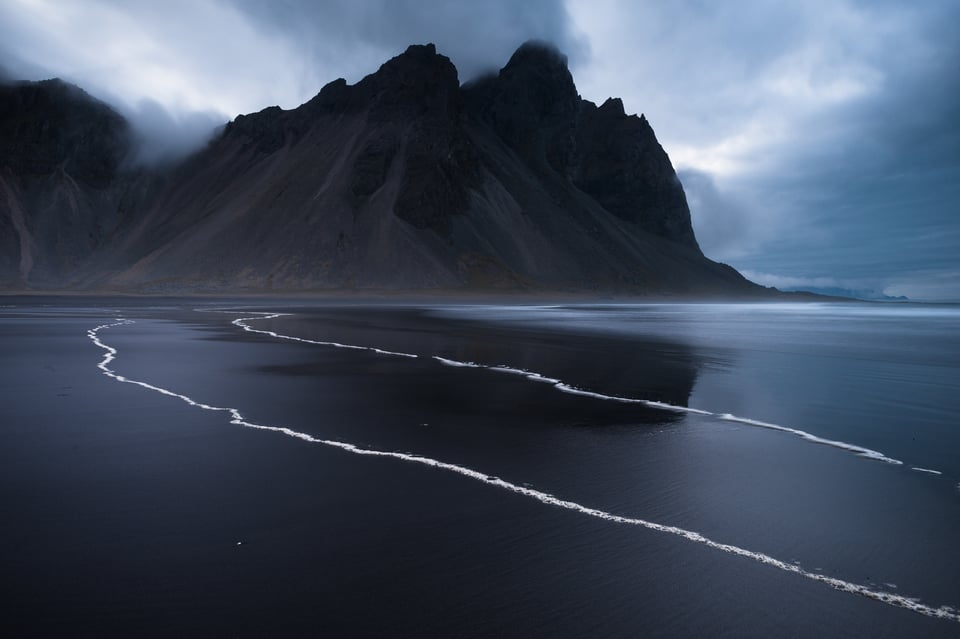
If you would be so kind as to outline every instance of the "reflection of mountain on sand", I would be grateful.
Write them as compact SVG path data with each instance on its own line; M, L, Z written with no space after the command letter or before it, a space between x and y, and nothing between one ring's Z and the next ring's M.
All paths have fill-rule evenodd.
M607 394L656 401L686 407L704 357L696 348L682 341L659 337L627 340L595 334L544 331L530 327L451 319L417 309L379 309L363 312L354 307L329 307L251 323L254 327L308 339L377 347L384 350L412 353L428 357L436 356L454 362L480 364L486 367L506 367L557 380L583 390L597 390ZM558 419L574 422L603 424L605 415L615 422L630 414L630 420L651 411L645 407L606 402L585 402L541 384L547 400L544 406L529 408L536 411L556 409ZM437 400L453 397L460 406L472 406L480 411L493 400L488 396L478 396L448 375L439 375L436 382L422 388L400 382L397 401L407 401L407 393L436 395ZM509 379L514 376L481 369L474 374L483 379L502 377L503 388L497 393L515 393L518 400L534 389ZM575 418L563 412L567 403L582 407L588 412ZM672 414L654 411L657 421Z

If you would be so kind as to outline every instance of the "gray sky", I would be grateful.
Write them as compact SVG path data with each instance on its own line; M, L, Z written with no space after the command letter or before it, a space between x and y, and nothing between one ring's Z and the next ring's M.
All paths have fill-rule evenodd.
M227 118L275 104L291 109L313 96L324 83L341 76L354 83L411 43L433 42L458 65L462 82L483 71L500 68L519 44L531 37L553 41L567 54L582 97L600 102L610 95L622 97L628 112L645 112L684 181L701 245L709 256L730 263L763 284L867 288L923 299L960 299L960 37L960 0L703 1L645 2L634 0L498 0L451 2L424 0L168 0L159 3L142 0L6 0L0 4L0 64L11 77L35 79L57 75L77 83L131 116L145 140L144 159L182 152Z

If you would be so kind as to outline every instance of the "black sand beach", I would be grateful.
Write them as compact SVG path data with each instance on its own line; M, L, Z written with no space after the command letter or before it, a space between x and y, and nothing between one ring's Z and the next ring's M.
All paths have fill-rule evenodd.
M655 311L632 331L586 330L573 320L554 328L532 315L530 321L491 321L488 306L473 314L469 308L305 307L287 301L243 309L294 315L246 321L246 326L309 340L372 347L419 356L416 358L306 343L243 330L231 321L257 313L209 311L234 305L222 301L52 300L53 306L17 298L0 309L3 403L0 407L0 571L4 574L2 627L8 635L318 635L319 636L957 636L958 624L856 594L678 536L540 503L540 501L451 471L387 457L361 456L323 444L231 423L231 415L117 380L97 368L106 353L86 334L123 316L134 322L102 329L95 336L118 353L108 368L127 379L141 381L216 407L232 407L253 422L374 450L405 451L605 511L690 531L872 590L920 598L930 608L960 604L955 541L960 530L955 403L935 398L925 414L910 402L931 404L929 393L954 398L955 370L930 357L902 363L903 415L918 415L910 430L856 430L855 425L884 422L879 403L854 415L849 405L815 392L797 406L763 410L763 398L778 399L772 387L747 383L765 373L772 357L780 368L784 395L809 391L834 345L799 352L720 337L713 349L696 337L703 326L690 327L688 340L659 329ZM880 451L904 463L896 466L764 427L560 391L553 385L501 370L446 365L433 355L461 363L505 364L594 392L769 420ZM879 348L860 371L884 371L892 356ZM861 377L861 397L873 396L882 386ZM745 380L742 396L725 392L730 380ZM941 475L910 470L923 462Z

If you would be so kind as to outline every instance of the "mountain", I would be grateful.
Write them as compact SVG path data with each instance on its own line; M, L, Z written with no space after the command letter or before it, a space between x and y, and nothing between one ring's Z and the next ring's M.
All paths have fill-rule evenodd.
M532 41L519 48L500 72L461 86L454 65L431 45L412 46L354 85L336 79L297 109L270 108L234 119L203 149L174 166L157 169L135 168L128 162L133 146L129 125L107 105L58 80L0 86L0 286L7 289L30 288L156 292L375 289L497 290L747 294L764 292L730 267L704 258L694 235L682 186L646 118L625 114L621 100L611 98L599 106L579 97L564 56L550 46Z
M839 287L792 286L779 289L785 292L806 292L824 296L853 299L865 301L911 301L905 296L891 296L887 295L882 292L871 289L855 289Z
M33 284L53 285L82 265L94 250L106 227L114 223L118 210L117 199L121 163L130 145L129 127L122 117L78 88L55 79L41 82L0 85L0 286L11 288Z

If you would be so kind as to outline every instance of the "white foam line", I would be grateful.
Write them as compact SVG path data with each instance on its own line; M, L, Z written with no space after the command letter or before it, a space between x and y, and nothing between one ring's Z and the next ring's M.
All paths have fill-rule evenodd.
M934 470L921 467L911 467L911 470L917 471L919 472L937 475L942 475L941 471Z
M455 367L480 368L493 371L521 376L532 381L550 384L561 392L603 400L643 405L652 408L674 412L702 415L791 434L813 443L824 445L851 452L862 457L895 465L903 465L902 461L888 456L880 452L843 441L827 439L799 429L741 417L727 413L719 413L652 400L638 399L600 393L577 388L556 378L547 377L539 373L518 368L502 365L486 365L473 362L453 360L434 355L433 359L445 365ZM261 313L255 313L263 317L248 317L235 319L232 323L247 331L299 342L359 350L367 350L381 354L417 358L415 354L388 351L372 347L360 346L330 342L315 341L252 328L244 322L256 319L272 319L286 314L280 313ZM942 474L937 471L914 469L933 474Z
M185 395L141 381L130 379L116 373L109 365L117 356L118 351L100 340L97 334L104 329L134 323L130 320L119 319L115 323L101 325L89 330L87 335L95 345L104 350L105 354L98 367L105 375L119 382L132 384L174 398L201 409L229 413L231 424L253 429L277 432L304 441L332 447L358 455L391 458L452 472L538 501L544 504L577 512L584 515L611 522L640 527L677 536L726 553L750 559L777 569L826 584L840 591L856 594L893 606L903 608L930 617L960 622L960 616L953 607L946 606L935 607L921 603L918 599L883 591L805 570L796 564L783 561L762 553L715 541L697 532L636 518L618 515L565 500L532 488L511 483L504 480L466 467L413 454L364 448L346 442L322 439L284 427L258 424L247 421L237 408L214 406L197 401Z
M247 324L246 321L257 319L272 319L286 315L282 313L257 313L261 317L244 317L235 319L231 323L249 332L267 335L275 338L323 346L330 346L338 348L356 350L363 350L385 355L413 358L418 358L418 355L409 353L390 351L373 347L354 345L335 342L313 340L280 334L272 331L256 329Z
M531 381L546 383L553 385L561 383L560 379L546 377L538 373L505 366L492 366L487 369L497 372L502 372L510 374L520 375Z
M860 456L896 465L903 465L902 461L887 456L879 452L850 443L823 438L802 430L746 418L742 418L728 413L714 413L709 411L671 404L664 402L611 395L581 389L554 378L550 378L534 372L506 366L490 366L476 363L453 360L433 355L434 359L448 366L482 368L493 371L519 375L534 381L549 383L559 390L570 394L617 402L639 404L663 410L703 415L792 434L814 443L830 446L851 452Z
M718 418L728 421L741 423L749 425L793 434L813 443L830 446L855 453L860 456L896 465L903 465L902 461L887 456L877 451L841 441L826 439L801 430L761 421L738 417L727 413L717 415Z
M559 379L548 377L536 372L502 365L492 366L472 362L453 360L434 355L434 359L447 366L477 368L521 376L532 381L550 384L562 392L604 400L643 405L671 411L707 415L714 415L707 411L655 401L611 395L581 389L566 383Z
M482 365L471 362L465 362L447 359L439 356L433 356L433 359L437 360L446 365L454 367L484 368L486 368Z
M477 368L521 376L532 381L550 384L559 390L566 393L625 403L633 403L670 411L713 416L712 412L656 401L623 397L604 394L583 390L567 384L556 378L551 378L535 372L507 366L493 366L466 361L454 360L435 355L433 359L451 367ZM377 348L339 343L312 340L281 334L271 331L256 329L250 326L247 321L259 319L274 319L288 314L280 313L270 313L247 311L261 317L246 317L235 319L231 323L249 332L263 334L282 339L312 344L359 350L369 350L380 354L416 358L420 357L415 354L389 351ZM230 313L226 310L195 309L204 312Z

